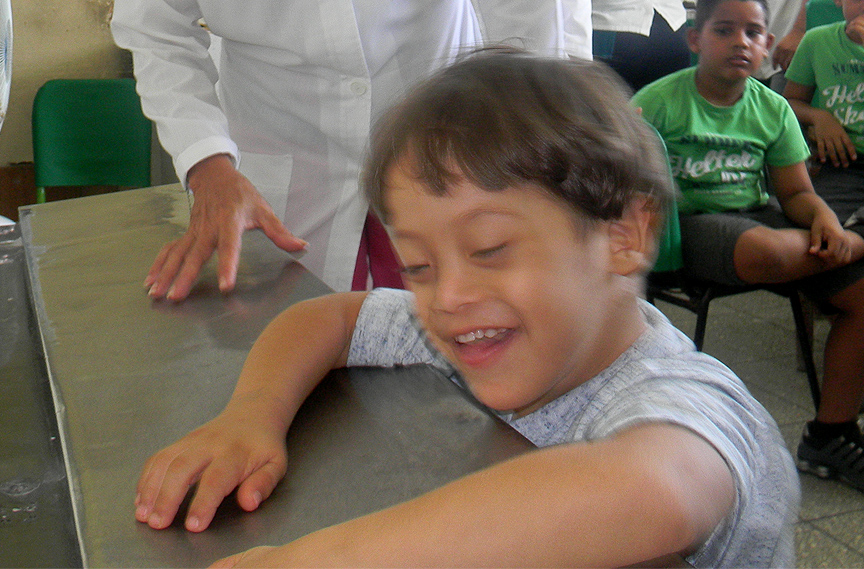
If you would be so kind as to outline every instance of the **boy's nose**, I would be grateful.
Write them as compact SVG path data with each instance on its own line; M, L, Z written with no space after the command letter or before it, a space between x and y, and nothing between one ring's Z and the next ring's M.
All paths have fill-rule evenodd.
M478 300L480 296L480 287L474 273L470 269L462 267L454 267L452 268L440 268L434 289L433 307L437 310L445 312L454 313Z
M742 29L734 32L733 37L736 46L746 46L748 43L748 38L746 29Z

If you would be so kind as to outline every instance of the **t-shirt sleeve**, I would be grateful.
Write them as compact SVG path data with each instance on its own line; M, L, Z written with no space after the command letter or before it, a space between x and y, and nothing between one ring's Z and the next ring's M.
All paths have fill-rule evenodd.
M778 133L774 143L768 146L765 157L766 162L769 166L782 167L802 162L808 159L810 155L810 150L797 119L787 100L778 100Z
M686 428L696 433L717 449L744 486L751 482L752 470L751 450L757 445L750 437L763 426L757 424L762 417L749 413L749 404L739 406L737 401L748 401L744 389L733 384L726 387L738 393L723 392L719 388L685 380L683 371L679 376L659 377L639 383L618 394L614 401L610 401L589 430L589 439L605 438L641 423L650 422L665 422ZM753 421L753 429L742 428L742 423ZM695 361L693 367L700 367Z
M815 30L809 30L803 37L795 53L785 74L786 79L805 86L813 86L816 84L815 73L815 67L813 61L813 50L817 40L813 33Z
M630 386L633 393L620 392L591 427L590 437L595 438L610 436L635 425L650 422L664 422L691 430L714 447L728 466L736 487L735 505L726 520L718 526L703 547L689 560L696 566L703 566L705 562L727 556L733 560L739 555L749 563L759 557L765 561L752 566L775 566L771 559L784 548L770 540L781 540L789 537L783 529L797 512L798 487L793 465L775 425L765 411L755 405L740 382L709 385L684 380L684 375L677 377L670 375Z
M361 366L390 367L417 364L429 364L443 371L448 375L452 373L452 368L439 352L431 347L414 314L413 295L408 291L381 288L371 291L361 307L352 337L347 362L347 366Z

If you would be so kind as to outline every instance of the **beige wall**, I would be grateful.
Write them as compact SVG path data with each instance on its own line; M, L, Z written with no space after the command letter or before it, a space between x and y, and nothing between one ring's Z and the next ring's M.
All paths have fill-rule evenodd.
M13 67L9 107L0 135L0 166L32 160L30 118L33 98L38 88L47 80L53 78L98 78L113 77L129 74L131 66L128 55L114 45L109 26L113 0L12 0L13 26Z

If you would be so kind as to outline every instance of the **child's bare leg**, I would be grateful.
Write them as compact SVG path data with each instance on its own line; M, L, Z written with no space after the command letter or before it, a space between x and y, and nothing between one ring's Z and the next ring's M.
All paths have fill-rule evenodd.
M753 283L782 283L810 276L826 270L831 267L818 257L809 253L810 243L810 234L808 230L800 229L774 229L764 226L759 226L748 230L741 234L736 244L734 254L734 262L737 274L743 281ZM852 262L864 257L864 239L854 232L847 232L852 238Z
M864 278L839 293L831 299L833 305L842 311L834 320L826 342L821 404L817 416L817 420L828 423L837 423L855 420L858 414L864 394Z

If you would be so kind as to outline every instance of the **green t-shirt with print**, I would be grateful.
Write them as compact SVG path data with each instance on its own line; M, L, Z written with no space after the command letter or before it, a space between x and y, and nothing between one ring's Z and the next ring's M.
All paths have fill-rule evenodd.
M811 106L829 111L845 128L859 153L864 153L864 46L854 43L845 33L846 22L842 21L812 29L806 33L797 49L786 73L786 78L802 85L815 87Z
M767 203L768 197L765 187L765 165L784 167L806 160L810 153L792 109L784 98L752 78L748 79L741 99L729 107L714 106L698 93L695 82L696 67L691 67L664 77L642 88L633 98L632 105L642 109L642 116L658 130L667 147L672 172L681 192L678 204L680 213L720 212L749 209Z

